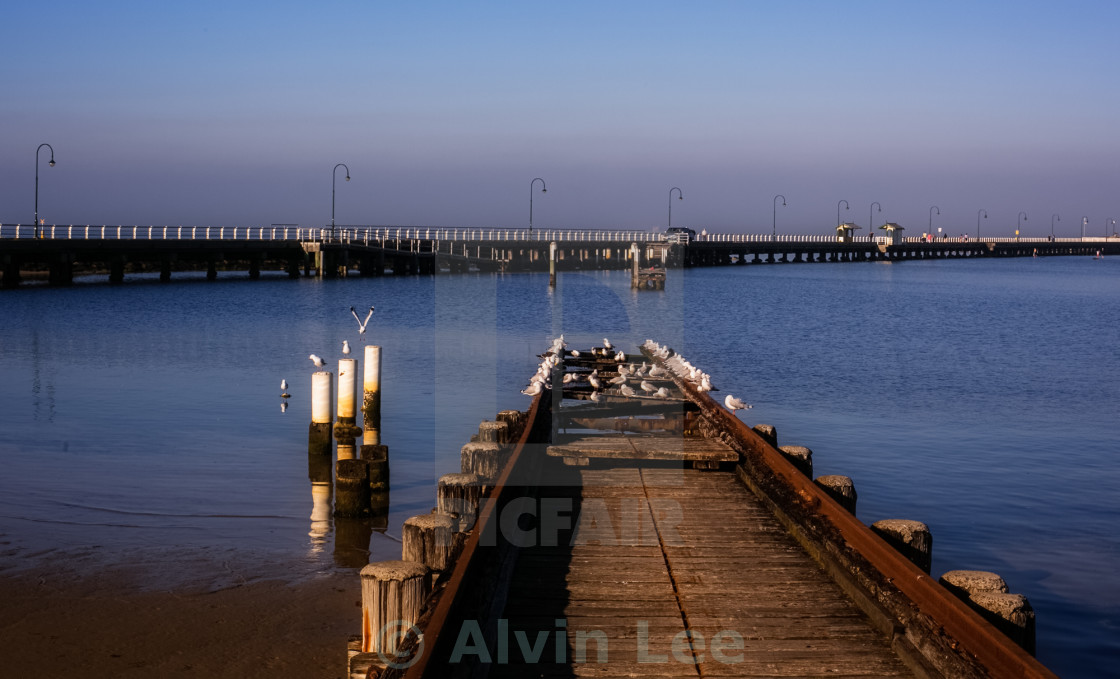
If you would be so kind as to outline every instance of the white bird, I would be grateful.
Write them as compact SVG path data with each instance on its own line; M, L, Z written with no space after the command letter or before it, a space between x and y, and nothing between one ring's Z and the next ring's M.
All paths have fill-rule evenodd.
M568 384L576 381L580 378L574 373L566 373L563 377L563 383Z
M571 350L570 352L570 356L578 358L580 356L580 352L577 350Z
M730 410L750 409L752 406L746 403L730 394L728 394L724 400L724 405Z
M594 372L588 377L588 381L594 390L598 390L601 386L601 382L596 372Z
M603 348L608 351L612 349L613 347L612 343L608 339L604 337L603 340Z
M599 403L602 399L601 395L598 391L594 391L589 397L591 401L595 403Z
M620 388L620 393L624 396L628 397L632 397L636 394L633 389L627 385L623 384Z
M526 395L533 396L540 394L543 388L541 382L533 382L526 388L520 392Z
M622 363L626 361L626 357L624 353L620 349L615 355L614 360L619 363Z
M616 377L609 380L610 384L619 385L625 385L627 381L627 377L621 374Z
M343 340L342 352L344 355L348 355L352 352L349 344L347 340Z
M281 397L284 398L289 398L291 394L287 393L288 384L285 379L281 379L281 388L282 392Z
M626 376L630 375L630 369L625 365L618 365L618 374L622 376Z
M649 369L648 374L651 377L660 377L664 375L665 371L660 367L655 365Z
M364 322L359 318L354 307L351 305L350 310L356 321L358 321L359 327L359 335L363 337L371 317L374 311L374 306L371 306Z
M703 375L697 389L703 392L711 391L713 387L708 376L707 375Z
M657 390L657 392L653 395L659 398L669 398L669 393L666 387L662 387Z
M320 357L314 354L310 354L309 359L313 362L316 367L323 367L326 365L324 360Z
M657 388L650 384L648 381L642 380L640 384L640 388L647 393L652 394L656 392Z

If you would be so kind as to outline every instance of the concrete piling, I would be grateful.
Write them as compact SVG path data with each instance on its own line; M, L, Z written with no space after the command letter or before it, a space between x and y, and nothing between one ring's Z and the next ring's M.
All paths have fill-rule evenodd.
M424 600L428 593L428 568L422 563L403 561L384 561L367 564L360 573L362 594L362 653L376 653L387 659L392 657L419 617Z
M870 526L871 530L878 534L916 565L927 573L930 573L932 550L932 535L927 525L919 521L898 519L887 519L877 521Z
M411 517L404 522L402 530L402 560L422 563L434 572L442 572L450 567L456 529L458 523L456 518L450 515L436 512Z
M334 516L339 517L356 518L368 514L370 505L369 466L364 460L352 459L344 459L336 462L335 501Z
M813 472L812 451L806 447L800 446L781 446L779 449L783 456L792 463L809 479L813 479Z
M824 475L816 478L814 482L849 512L855 515L858 496L851 477L839 475Z
M453 473L441 476L438 482L437 499L437 507L439 512L450 514L457 519L456 531L461 532L468 531L474 524L482 494L482 479L475 473Z
M356 422L356 407L357 359L344 358L339 360L338 396L337 409L337 421L339 425L355 426Z
M312 374L312 417L309 430L308 451L310 455L330 455L332 442L331 415L333 374L326 371L319 371Z

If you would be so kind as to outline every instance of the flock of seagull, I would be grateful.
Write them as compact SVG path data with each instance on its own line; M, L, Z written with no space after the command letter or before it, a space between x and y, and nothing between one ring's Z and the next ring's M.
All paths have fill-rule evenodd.
M568 348L563 335L554 339L549 349L543 355L537 370L530 379L529 384L521 393L530 396L536 396L546 389L550 389L554 371L563 365L565 357L578 358L587 354L600 358L614 358L617 375L609 379L601 376L596 368L586 375L565 371L562 380L565 385L585 381L593 388L589 400L597 403L602 400L601 389L616 388L621 395L628 398L638 396L640 389L642 398L670 398L670 393L665 386L658 387L648 380L671 379L669 371L694 384L698 391L707 392L713 389L710 376L697 368L671 349L647 339L644 347L663 362L666 368L644 362L640 365L628 361L624 352L615 348L608 338L603 338L603 345L586 352ZM724 399L724 406L733 411L753 407L729 393Z

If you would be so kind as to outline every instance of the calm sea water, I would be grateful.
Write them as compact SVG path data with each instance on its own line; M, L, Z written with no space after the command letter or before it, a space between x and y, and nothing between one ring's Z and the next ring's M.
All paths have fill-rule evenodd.
M401 522L433 506L435 479L458 468L459 449L483 419L528 402L519 392L551 337L562 333L577 348L608 338L631 348L648 337L672 346L712 374L715 385L755 404L742 418L776 425L782 443L812 447L817 474L844 473L857 482L860 519L911 518L929 523L934 535L934 575L956 568L994 570L1030 599L1038 614L1038 658L1066 677L1116 675L1120 646L1120 492L1116 429L1120 410L1120 260L1088 257L735 267L671 272L666 291L633 293L624 273L563 274L552 292L544 275L311 280L133 282L120 286L84 282L69 289L30 287L0 293L0 573L28 570L49 572L120 568L151 588L187 585L218 587L262 577L300 578L398 555ZM384 348L382 437L392 457L391 507L385 523L333 521L325 536L309 523L312 501L306 450L312 351L334 362L344 338L361 345L348 307L366 308L377 306L366 340ZM282 412L279 383L287 378L294 398Z

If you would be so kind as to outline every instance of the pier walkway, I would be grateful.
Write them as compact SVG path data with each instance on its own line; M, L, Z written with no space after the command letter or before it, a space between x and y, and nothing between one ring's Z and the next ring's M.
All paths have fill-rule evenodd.
M639 467L586 470L567 468L569 495L577 515L597 514L597 526L581 520L581 533L554 546L535 546L521 550L503 616L510 631L523 631L531 641L544 631L549 641L547 652L537 659L513 641L508 663L492 665L490 677L696 677L849 676L884 677L913 676L855 606L731 472ZM552 643L561 623L567 635L567 652L563 662L555 662ZM546 492L552 497L560 487L549 487Z

